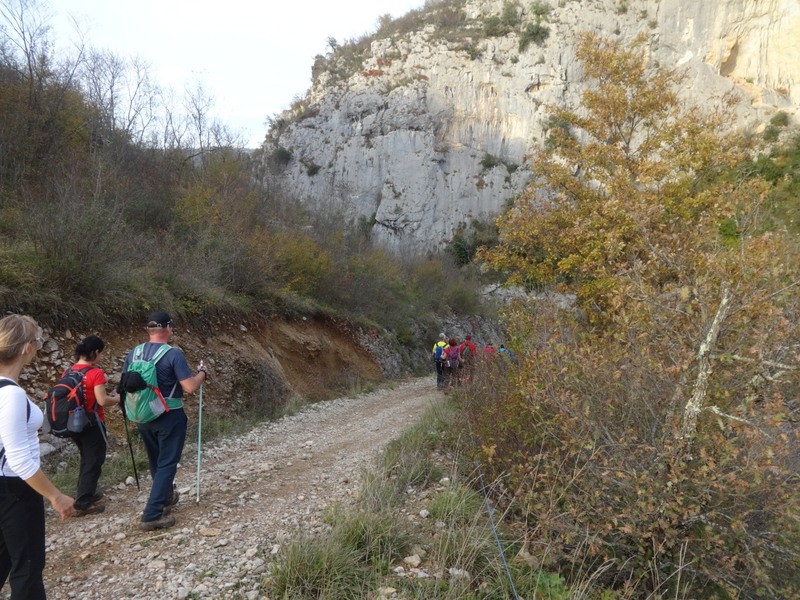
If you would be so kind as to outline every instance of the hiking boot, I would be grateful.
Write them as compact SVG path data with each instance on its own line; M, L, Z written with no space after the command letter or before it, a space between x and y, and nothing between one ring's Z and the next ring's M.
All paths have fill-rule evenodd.
M91 504L97 503L99 501L104 498L104 494L103 491L99 490L89 498Z
M140 521L140 529L144 531L151 531L168 528L174 526L176 522L174 517L162 515L160 518L149 521Z
M93 503L83 508L75 508L73 514L74 517L81 517L92 514L98 514L104 512L105 508L106 508L104 504Z
M178 503L180 495L176 488L174 489L170 498L167 502L162 512L162 516L168 515L172 510L174 506Z

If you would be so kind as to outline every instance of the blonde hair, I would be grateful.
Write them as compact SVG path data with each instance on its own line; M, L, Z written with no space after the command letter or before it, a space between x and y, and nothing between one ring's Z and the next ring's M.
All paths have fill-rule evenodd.
M27 343L35 343L40 328L32 317L15 314L10 314L0 320L0 363L6 364L13 362L22 354Z

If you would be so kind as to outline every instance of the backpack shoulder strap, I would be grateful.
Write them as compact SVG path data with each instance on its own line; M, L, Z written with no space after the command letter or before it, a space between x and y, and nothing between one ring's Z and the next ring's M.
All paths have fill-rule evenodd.
M142 358L144 351L144 344L140 344L135 347L132 352L131 357L131 363L135 360L139 360Z
M0 388L10 386L20 387L18 384L10 380L0 380ZM26 423L30 420L31 409L30 404L30 400L26 397Z
M0 380L0 388L10 386L20 387L18 384L10 380ZM5 446L0 451L0 471L4 467L6 462L5 451ZM31 409L30 405L31 405L30 401L26 396L26 424L30 419Z
M156 352L150 360L154 366L172 347L168 344L164 344L158 348Z

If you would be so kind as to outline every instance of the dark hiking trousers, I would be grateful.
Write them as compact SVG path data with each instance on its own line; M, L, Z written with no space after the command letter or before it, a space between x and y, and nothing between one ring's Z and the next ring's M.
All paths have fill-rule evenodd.
M154 420L148 423L136 424L148 455L150 473L153 481L150 495L142 516L142 521L151 521L159 519L162 515L164 508L173 496L173 484L177 469L182 453L187 432L187 418L183 408L169 410Z
M106 457L107 448L105 440L96 416L93 414L89 417L94 420L91 426L85 428L83 432L72 438L80 453L80 467L74 508L82 510L87 508L91 503L91 498L97 491L97 486Z
M43 497L20 478L12 477L0 477L0 590L10 580L11 600L42 600L46 598L42 575L45 562L45 517Z
M442 388L445 383L445 371L444 362L440 360L436 360L435 364L437 376L437 387Z

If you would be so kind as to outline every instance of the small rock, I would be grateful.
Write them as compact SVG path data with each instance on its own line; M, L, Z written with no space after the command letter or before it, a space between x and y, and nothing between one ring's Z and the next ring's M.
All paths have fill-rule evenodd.
M419 513L420 517L425 518L427 518L429 515L430 517L430 512L426 509L422 509Z
M426 571L422 569L412 569L411 571L415 577L420 579L425 578L429 578L430 574Z
M463 569L452 567L448 569L448 573L454 578L461 579L470 579L471 577L470 573Z
M380 599L387 598L391 598L396 596L397 592L396 588L388 587L382 587L378 589L378 595Z
M403 562L413 568L418 567L421 563L421 558L417 555L411 555L404 558Z
M213 537L217 536L221 534L221 530L216 528L202 528L198 531L202 536L209 537Z

